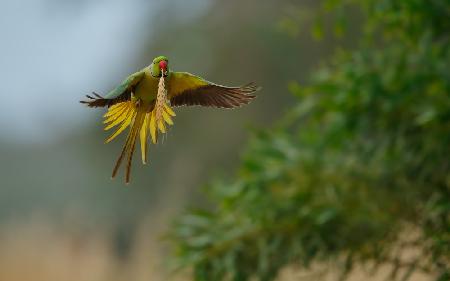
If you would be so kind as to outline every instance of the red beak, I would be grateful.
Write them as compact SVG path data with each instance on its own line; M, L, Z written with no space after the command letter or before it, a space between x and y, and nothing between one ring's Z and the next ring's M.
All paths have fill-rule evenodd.
M159 62L159 65L160 69L164 70L165 72L167 69L167 65L168 65L167 61L163 60Z

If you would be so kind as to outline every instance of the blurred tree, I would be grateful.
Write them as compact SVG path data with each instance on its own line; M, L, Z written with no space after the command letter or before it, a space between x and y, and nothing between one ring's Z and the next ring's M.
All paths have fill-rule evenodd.
M352 7L359 7L365 18L363 37L359 49L354 51L338 51L331 62L317 71L309 85L290 84L289 88L298 101L275 127L254 132L249 142L238 173L234 180L214 182L207 187L214 208L189 211L178 218L170 234L175 247L173 262L180 268L192 268L196 280L273 280L281 268L290 265L299 265L307 269L312 263L333 262L344 280L355 267L369 267L374 272L382 266L390 266L390 280L407 280L416 272L423 272L439 280L450 280L450 64L450 3L446 0L368 0L362 1L326 0L313 27L313 36L322 38L330 14L334 20L334 33L339 36L345 29L345 12ZM285 20L282 25L289 30L298 30L288 25L293 21Z

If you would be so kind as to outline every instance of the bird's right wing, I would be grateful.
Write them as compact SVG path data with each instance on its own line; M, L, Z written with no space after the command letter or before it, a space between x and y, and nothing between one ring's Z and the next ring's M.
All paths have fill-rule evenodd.
M85 104L90 107L103 107L107 106L109 107L120 102L127 101L131 99L131 94L137 84L141 81L145 74L143 70L133 74L128 77L117 87L111 91L103 97L94 92L93 95L95 96L85 95L89 99L79 102Z

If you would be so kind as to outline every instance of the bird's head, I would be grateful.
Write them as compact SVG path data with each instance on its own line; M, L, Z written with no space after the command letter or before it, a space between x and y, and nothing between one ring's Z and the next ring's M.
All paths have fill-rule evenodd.
M163 74L165 78L167 76L169 72L169 68L168 64L169 62L167 57L163 56L157 56L153 61L151 67L152 76L155 77L161 77L162 73Z

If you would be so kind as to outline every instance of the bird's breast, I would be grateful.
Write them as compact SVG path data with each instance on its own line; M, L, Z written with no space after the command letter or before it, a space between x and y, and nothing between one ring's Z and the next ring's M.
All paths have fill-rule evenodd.
M149 102L153 101L156 97L157 95L159 79L152 76L149 70L144 72L146 73L145 74L143 78L137 86L135 90L135 91L134 95L144 101Z

